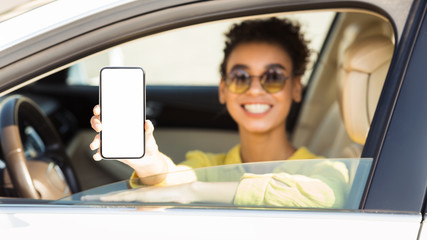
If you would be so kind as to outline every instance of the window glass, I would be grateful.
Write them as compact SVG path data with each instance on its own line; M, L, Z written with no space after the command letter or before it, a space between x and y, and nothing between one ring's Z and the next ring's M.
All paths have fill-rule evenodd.
M358 209L373 159L314 159L308 160L279 161L264 163L236 164L202 168L171 173L167 177L163 184L155 186L144 186L143 182L147 179L134 179L94 189L67 197L55 203L59 204L67 204L71 202L78 204L117 204L122 205L132 204L181 205L197 205L247 207L257 207L261 208L280 207ZM175 185L168 184L168 179L174 179Z
M146 71L147 85L200 85L217 86L220 78L219 71L219 66L223 56L224 38L223 34L229 29L231 25L242 19L230 21L222 21L177 29L136 40L113 48L80 61L70 68L67 82L72 85L98 85L99 69L105 66L140 66ZM288 14L284 17L300 22L305 37L311 41L309 47L313 50L311 58L313 63L316 59L331 25L336 12L316 12L309 13ZM311 73L311 66L304 77L304 82L306 82Z

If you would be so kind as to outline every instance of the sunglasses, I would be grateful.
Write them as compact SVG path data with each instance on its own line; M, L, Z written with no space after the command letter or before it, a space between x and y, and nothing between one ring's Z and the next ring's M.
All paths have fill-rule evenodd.
M225 79L225 83L227 87L231 92L240 94L245 92L251 87L252 78L256 78L256 77L260 79L260 83L262 87L266 92L271 93L275 93L280 91L284 88L286 81L289 77L285 76L281 70L276 68L271 68L267 70L260 76L252 76L245 71L241 69L237 69L233 70L227 75Z

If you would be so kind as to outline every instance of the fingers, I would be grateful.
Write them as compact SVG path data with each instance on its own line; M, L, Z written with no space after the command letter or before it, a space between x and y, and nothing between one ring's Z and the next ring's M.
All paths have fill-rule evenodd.
M100 107L99 105L95 105L93 109L93 113L95 116L99 116L100 114L100 110L101 112Z
M93 115L90 121L91 125L91 126L96 132L100 132L102 129L102 125L100 119L100 107L101 106L97 105L93 108L93 112L94 116Z
M146 145L148 149L147 150L148 153L155 153L158 151L158 147L155 140L153 136L154 127L151 121L146 119L145 126L147 144ZM96 105L93 110L94 116L93 115L90 121L92 127L96 132L100 132L102 129L102 125L99 116L100 112L100 108L99 105ZM100 136L98 133L93 140L90 145L90 150L95 150L100 148ZM101 155L99 149L93 156L94 160L98 161L103 159Z
M96 154L95 152L94 156L93 154L93 158L95 161L99 161L103 159L101 155L99 149Z
M96 132L100 132L102 129L102 125L100 119L100 107L101 106L97 105L93 108L93 112L94 116L93 115L90 121L91 125L91 126ZM90 145L90 149L93 150L98 149L98 151L93 155L93 159L97 161L103 160L99 150L100 144L100 136L101 135L97 134L94 139Z
M91 144L90 145L90 149L93 150L98 149L100 146L100 136L98 133L94 138Z
M152 135L152 134L154 130L154 126L150 120L146 120L145 123L145 130L147 135Z
M99 116L92 116L91 121L90 119L91 126L96 132L100 132L102 130L102 126L101 122L99 118Z
M93 150L99 149L98 150L93 156L93 159L97 161L103 160L102 159L102 157L99 150L100 144L100 136L101 135L97 134L94 139L90 145L90 149Z

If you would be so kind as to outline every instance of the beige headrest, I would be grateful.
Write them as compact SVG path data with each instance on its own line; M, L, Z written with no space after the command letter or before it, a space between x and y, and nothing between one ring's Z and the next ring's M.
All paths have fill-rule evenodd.
M393 53L394 46L390 38L382 36L372 36L356 42L349 47L345 53L343 65L345 75L342 98L342 107L344 122L348 133L352 140L363 145L365 142L369 129L378 101Z

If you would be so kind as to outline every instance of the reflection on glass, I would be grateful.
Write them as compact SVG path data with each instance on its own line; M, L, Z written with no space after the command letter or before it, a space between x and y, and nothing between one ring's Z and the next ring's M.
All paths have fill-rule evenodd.
M217 207L222 206L245 207L316 208L358 209L373 159L318 159L316 160L292 160L261 163L238 164L204 168L178 172L168 174L167 178L178 177L185 180L179 184L171 185L166 182L155 186L148 186L140 185L139 179L121 182L89 190L63 199L56 202L58 204L67 204L71 202L75 204L151 205L174 206L206 206Z

